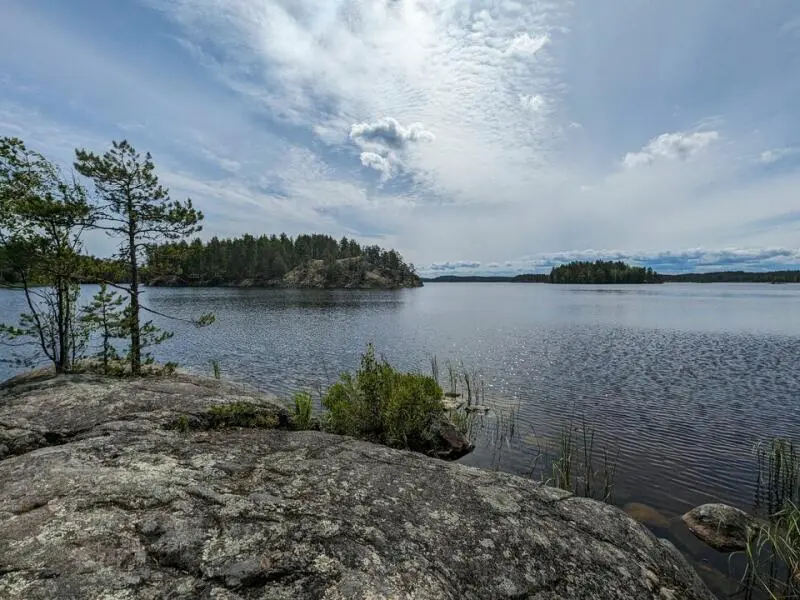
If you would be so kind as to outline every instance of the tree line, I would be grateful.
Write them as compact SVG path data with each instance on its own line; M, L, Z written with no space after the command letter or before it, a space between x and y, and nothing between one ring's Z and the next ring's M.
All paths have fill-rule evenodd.
M648 267L636 267L628 265L620 261L598 261L593 262L587 261L577 261L551 268L550 274L537 274L533 273L510 276L440 276L426 281L439 282L502 282L525 283L580 284L624 284L661 283L665 278Z
M553 268L549 277L550 283L559 284L638 284L663 283L663 278L650 267L641 267L631 266L621 261L604 261L598 260L594 262L588 261L576 261Z
M709 283L800 283L800 271L796 270L788 270L784 271L753 272L737 271L726 271L669 275L662 276L665 281L682 282Z
M30 149L19 138L1 137L0 146L0 268L4 281L23 288L27 308L16 325L0 324L0 341L15 348L30 342L52 362L58 374L73 370L94 334L103 340L98 355L106 368L116 356L114 339L128 340L125 356L132 374L140 374L143 362L153 361L146 349L170 337L141 314L161 314L140 302L141 270L147 249L154 244L179 240L200 231L203 214L194 208L190 199L183 201L171 200L168 189L159 184L151 154L140 155L128 141L115 141L103 155L84 149L75 150L74 173L68 176L40 153ZM88 230L102 230L118 242L114 262L91 258L84 253L83 236ZM104 284L88 306L78 307L79 284L88 280L100 281ZM213 315L204 315L193 321L198 327L213 322Z
M369 267L380 270L393 280L400 281L409 277L416 277L414 266L406 263L397 251L383 249L376 245L362 246L357 241L344 237L339 240L324 234L303 234L294 238L282 233L255 237L249 234L231 239L212 238L205 243L197 237L190 243L183 241L150 246L146 250L147 262L146 278L149 284L170 283L182 283L190 285L217 285L251 280L263 283L278 280L291 271L312 261L322 261L326 280L334 284L346 270L360 271L362 275ZM359 273L353 273L357 282Z

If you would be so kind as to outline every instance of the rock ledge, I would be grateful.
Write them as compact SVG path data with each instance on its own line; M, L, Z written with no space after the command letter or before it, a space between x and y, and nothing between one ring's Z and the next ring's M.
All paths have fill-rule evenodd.
M123 599L263 599L349 598L482 599L486 598L710 600L714 598L678 553L617 509L506 474L485 471L318 432L295 432L279 429L231 428L183 432L165 427L183 415L201 415L212 405L246 401L283 415L275 401L246 388L199 378L121 380L82 375L23 382L0 392L0 597L11 600L92 598Z

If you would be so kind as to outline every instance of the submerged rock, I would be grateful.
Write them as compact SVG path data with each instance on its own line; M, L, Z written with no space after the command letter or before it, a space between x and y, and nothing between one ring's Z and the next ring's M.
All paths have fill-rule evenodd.
M281 417L283 409L272 400L246 389L197 378L110 380L84 375L25 383L0 391L0 435L7 448L0 467L0 598L14 600L93 598L339 599L352 598L481 599L485 598L578 599L662 599L712 600L712 596L677 552L616 508L506 474L481 470L329 434L253 427L174 428L184 414L202 420L212 406L246 403Z
M694 535L713 548L723 552L731 552L745 549L749 538L756 523L755 519L740 509L719 503L712 503L699 506L684 514L682 518Z
M636 502L632 502L625 505L623 509L627 514L639 522L645 524L665 529L669 527L669 521L664 515L654 508L645 504Z

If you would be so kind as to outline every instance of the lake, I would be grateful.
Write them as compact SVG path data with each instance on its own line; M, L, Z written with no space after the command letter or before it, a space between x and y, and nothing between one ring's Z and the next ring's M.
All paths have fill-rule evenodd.
M715 500L751 509L755 479L754 443L776 436L797 436L800 419L800 383L796 369L800 348L800 286L748 284L669 284L649 286L555 286L539 284L431 283L420 289L396 291L310 291L290 290L149 288L144 300L157 311L183 317L214 311L218 322L202 330L176 321L168 325L177 335L155 351L158 360L175 360L186 368L210 375L212 360L219 361L224 377L243 381L283 396L300 389L316 390L334 380L339 372L357 367L360 355L370 341L396 367L430 372L430 356L436 356L442 374L448 360L479 370L494 415L514 416L513 436L490 424L479 432L476 451L460 462L529 476L533 472L540 476L553 441L565 425L586 423L595 432L594 447L615 458L614 504L642 503L660 512L664 519L651 517L651 529L672 541L688 555L717 592L731 591L719 571L727 571L727 557L709 550L680 526L679 515L698 504ZM0 321L9 321L22 307L22 294L0 289ZM17 368L0 363L0 380L15 374ZM0 357L8 358L11 349L0 347Z

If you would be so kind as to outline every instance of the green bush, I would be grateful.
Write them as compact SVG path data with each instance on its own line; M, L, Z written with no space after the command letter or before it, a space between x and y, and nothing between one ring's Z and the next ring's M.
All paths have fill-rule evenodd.
M424 451L429 447L434 436L433 428L445 413L442 403L443 392L437 382L431 377L414 373L404 373L396 371L384 360L380 362L376 359L373 346L369 345L361 360L360 369L354 374L344 373L338 382L329 389L322 402L329 412L326 423L327 429L335 433L361 438L398 448Z
M311 395L306 392L296 392L293 397L294 408L293 412L295 428L301 430L307 430L312 428L312 421L313 403Z

